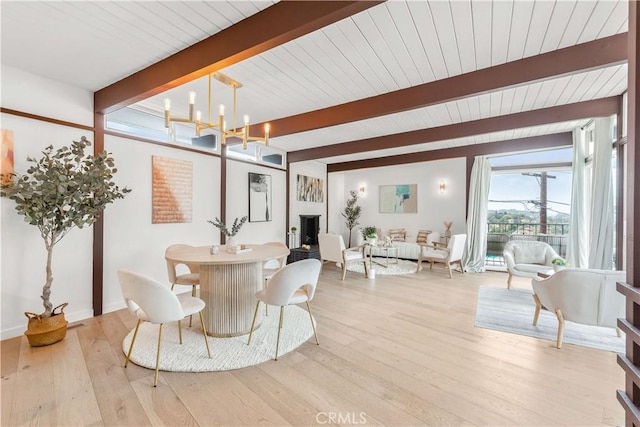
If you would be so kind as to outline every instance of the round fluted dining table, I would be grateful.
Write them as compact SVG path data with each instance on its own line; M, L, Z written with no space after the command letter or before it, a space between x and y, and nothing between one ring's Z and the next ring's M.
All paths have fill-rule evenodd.
M193 247L175 250L166 254L166 259L177 263L198 264L200 271L200 297L207 305L203 312L208 335L216 337L230 337L248 334L250 330L256 301L255 293L264 288L262 266L265 261L289 255L289 249L284 247L265 245L242 245L251 251L239 253L227 253L226 246L221 245L217 254L210 254L211 246ZM257 326L262 319L261 314L256 321Z

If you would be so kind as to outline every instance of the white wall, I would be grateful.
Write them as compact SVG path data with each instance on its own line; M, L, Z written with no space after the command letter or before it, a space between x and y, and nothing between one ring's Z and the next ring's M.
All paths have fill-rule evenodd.
M15 202L5 198L0 198L0 230L1 234L0 273L1 335L2 339L21 335L26 329L25 311L40 313L44 310L40 297L45 280L46 252L43 241L37 228L26 223L23 216L19 216L15 210ZM66 302L70 303L66 311L67 318L72 321L89 317L93 314L92 307L92 243L93 239L91 227L80 230L74 229L54 247L52 271L54 279L52 286L51 302L56 305ZM52 145L56 148L80 139L84 135L91 140L94 135L90 132L6 114L1 114L2 129L12 130L14 135L14 154L15 172L24 173L27 168L27 156L40 157L40 153L47 145Z
M245 244L257 244L272 241L277 241L285 243L286 229L285 215L286 171L227 159L227 179L226 222L231 225L235 218L240 218L249 214L249 201L248 178L249 172L271 175L271 192L272 204L271 221L261 222L246 222L236 236L238 243Z
M452 234L466 232L465 212L466 200L466 158L457 158L397 166L363 169L330 174L330 185L337 197L331 196L330 212L331 226L341 225L336 231L342 233L346 240L348 233L343 220L337 219L346 203L350 190L358 190L362 184L366 188L364 196L359 197L358 203L362 208L362 215L359 220L360 226L376 226L385 232L391 228L405 228L408 232L407 240L415 240L419 229L428 229L444 233L444 221L453 221ZM418 214L385 213L379 213L379 185L417 184L418 194ZM446 190L443 194L439 192L439 182L445 180ZM342 180L343 192L337 189ZM352 245L356 243L356 235L353 236Z
M2 107L69 122L93 127L93 93L85 90L23 71L6 65L1 65L1 101Z
M103 308L105 313L125 307L117 277L117 269L129 269L154 278L164 283L168 281L164 251L171 244L182 243L197 246L219 243L219 234L216 228L206 222L219 215L220 197L220 158L172 148L106 135L105 140L105 149L113 154L118 170L115 179L118 185L128 187L133 190L122 200L118 200L106 209L104 224L104 275ZM193 162L193 186L192 223L152 224L152 156L160 156Z
M290 188L289 209L289 227L297 226L297 244L300 245L300 215L320 215L319 232L326 232L327 228L327 171L326 164L315 161L304 161L290 164L289 183ZM322 203L312 202L298 201L296 193L297 175L302 175L322 179L323 181L324 199Z

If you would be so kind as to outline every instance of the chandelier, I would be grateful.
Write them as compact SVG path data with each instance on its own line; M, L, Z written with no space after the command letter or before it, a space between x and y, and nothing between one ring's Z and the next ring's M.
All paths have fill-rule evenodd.
M195 125L195 130L196 136L200 136L202 130L209 129L219 129L221 136L221 143L225 146L227 138L238 138L242 140L243 149L247 149L247 142L252 141L261 142L268 146L268 142L270 126L267 122L264 127L264 137L249 136L249 116L244 114L243 119L244 125L238 129L237 124L237 95L236 91L242 84L231 78L219 72L215 72L208 75L208 117L203 122L202 111L194 111L196 93L192 91L188 93L189 101L189 108L188 117L184 118L180 117L172 117L170 112L171 106L171 102L169 98L164 99L164 109L165 127L169 129L171 122L191 123ZM226 123L224 119L225 111L225 106L221 103L219 107L218 122L212 122L212 80L213 78L233 88L233 125L231 129L226 129Z

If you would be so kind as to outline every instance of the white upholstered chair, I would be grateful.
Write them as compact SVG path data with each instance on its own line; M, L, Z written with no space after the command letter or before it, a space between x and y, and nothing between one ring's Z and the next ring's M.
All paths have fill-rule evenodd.
M184 244L175 244L168 247L165 251L165 257L169 280L171 284L171 290L174 290L175 285L183 285L192 287L191 296L196 297L197 295L197 288L200 284L199 265L195 264L177 263L168 259L167 256L171 251L192 248L192 246ZM178 266L182 264L188 269L187 273L178 274ZM192 326L192 320L190 316L189 326Z
M211 358L202 311L205 307L205 303L201 299L186 295L178 296L164 285L148 277L126 270L119 270L118 275L123 295L128 308L138 319L132 341L127 354L124 367L127 367L141 322L145 321L159 325L159 331L154 381L153 386L157 386L163 324L178 321L179 330L179 340L182 345L182 337L180 321L187 316L199 313L208 356Z
M288 305L306 303L316 342L319 346L314 320L312 316L309 302L313 299L322 265L320 261L316 259L305 259L285 266L274 274L270 281L269 286L265 289L256 293L257 302L247 345L250 345L251 339L260 302L270 305L280 306L280 314L275 357L276 361L278 356L280 332L283 324L284 307Z
M368 267L364 250L364 246L360 246L346 249L342 235L330 233L319 233L318 238L320 256L323 263L327 261L335 262L341 264L342 270L342 280L346 279L345 278L348 264L354 262L362 262L364 265L365 277L368 277Z
M266 261L263 265L262 270L264 285L265 289L268 285L269 281L277 271L286 265L287 255L282 256L282 257ZM284 243L280 242L267 242L262 245L271 246L282 247L286 249L288 248ZM268 305L265 305L265 311L268 315Z
M616 291L616 282L620 281L624 282L626 278L626 273L621 271L586 269L564 269L545 279L533 277L532 284L536 306L533 322L533 326L537 324L540 311L542 307L554 313L558 319L557 348L561 348L565 321L573 322L588 325L615 328L620 337L620 331L617 327L617 318L625 318L625 297Z
M543 272L553 268L552 259L559 256L551 246L544 242L523 240L513 240L506 243L503 253L508 273L508 279L507 284L510 289L513 276L531 277L530 278L536 277L538 272Z
M462 265L462 261L467 235L465 234L452 235L446 247L444 244L436 242L429 244L422 244L417 266L416 273L421 270L423 261L428 261L430 264L430 269L432 269L434 263L443 263L447 266L450 278L452 278L452 274L451 265L457 263L460 267L462 273L464 273L464 269Z

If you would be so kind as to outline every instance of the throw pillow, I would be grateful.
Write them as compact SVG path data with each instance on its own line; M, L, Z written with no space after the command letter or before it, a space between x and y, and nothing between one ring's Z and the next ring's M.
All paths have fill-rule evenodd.
M429 234L433 231L429 230L419 230L418 233L416 242L420 244L420 243L425 244L427 243L427 238Z
M390 229L389 231L389 235L392 241L395 241L402 242L406 241L406 230L404 229Z
M530 246L526 247L514 246L514 254L515 262L519 264L539 264L544 265L545 263L546 248L543 246Z

